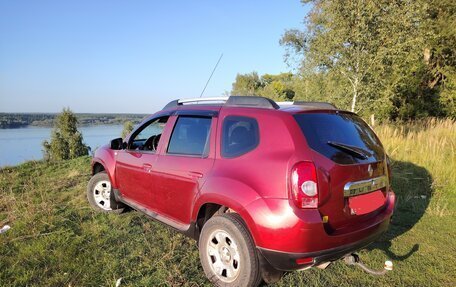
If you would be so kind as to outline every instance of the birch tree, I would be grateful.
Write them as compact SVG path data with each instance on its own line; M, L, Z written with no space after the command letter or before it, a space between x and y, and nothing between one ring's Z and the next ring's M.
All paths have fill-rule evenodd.
M422 7L413 1L336 0L332 1L322 0L307 0L302 2L307 5L311 5L311 9L304 22L305 26L303 30L294 29L286 31L280 42L287 48L287 60L295 60L299 56L301 71L312 71L312 73L339 73L346 83L340 83L341 87L349 87L350 94L347 94L349 104L346 108L354 112L359 112L363 109L372 110L374 104L392 106L391 96L394 89L412 76L412 70L407 67L407 57L416 61L422 57L420 48L422 39L416 26L422 16ZM397 82L394 87L388 85L393 81Z

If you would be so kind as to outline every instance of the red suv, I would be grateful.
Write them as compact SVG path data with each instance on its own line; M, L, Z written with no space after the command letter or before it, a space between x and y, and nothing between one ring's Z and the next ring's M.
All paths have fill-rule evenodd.
M107 212L121 212L127 205L198 240L201 264L208 279L217 285L230 286L256 286L263 280L269 282L278 280L284 271L326 266L330 263L364 247L378 238L388 228L395 204L395 195L390 187L390 172L388 158L378 138L368 125L354 113L340 110L328 103L295 102L277 103L267 98L230 96L221 98L203 98L172 101L162 110L145 119L126 139L117 139L96 151L92 163L93 176L88 185L87 193L90 204L96 209Z

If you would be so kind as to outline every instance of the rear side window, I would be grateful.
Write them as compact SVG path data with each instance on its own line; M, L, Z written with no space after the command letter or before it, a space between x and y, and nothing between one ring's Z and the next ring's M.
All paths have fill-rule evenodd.
M200 156L204 156L208 154L209 140L209 135L211 123L211 118L206 117L180 116L175 125L168 147L168 153L171 154L193 155Z
M377 137L368 125L359 117L353 114L340 112L342 113L317 113L299 114L294 116L306 138L307 142L312 149L316 151L337 163L342 164L346 164L363 163L383 160L384 152L381 144Z
M221 153L223 157L227 158L231 158L239 156L244 154L256 148L259 143L259 130L257 120L252 118L239 116L229 116L225 118L223 123L222 134L222 144Z

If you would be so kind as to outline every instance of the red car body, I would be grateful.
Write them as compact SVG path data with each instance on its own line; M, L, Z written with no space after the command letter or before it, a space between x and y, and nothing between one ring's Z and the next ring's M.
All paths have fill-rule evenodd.
M213 105L175 105L158 112L145 119L138 128L156 118L168 117L155 152L146 152L126 148L117 150L105 146L97 150L93 158L93 174L104 169L109 176L116 199L194 238L198 238L198 220L202 218L208 208L223 206L240 215L247 226L257 248L273 268L280 270L293 270L305 268L336 260L369 244L387 230L395 205L395 195L388 183L377 190L351 196L344 195L344 188L351 182L363 182L380 177L390 177L386 154L381 146L378 155L382 160L368 160L353 164L341 164L313 149L296 119L296 115L310 114L355 116L350 113L331 108L321 107L290 106L276 109L212 104ZM167 148L178 118L185 115L211 117L208 151L205 156L188 156L168 153ZM231 158L222 156L221 141L225 119L231 116L254 118L258 122L259 141L256 147L244 154ZM303 162L315 167L318 190L317 199L319 204L314 208L302 208L297 206L291 194L294 167ZM355 206L367 206L374 204L368 212L356 214ZM135 131L124 140L127 144Z

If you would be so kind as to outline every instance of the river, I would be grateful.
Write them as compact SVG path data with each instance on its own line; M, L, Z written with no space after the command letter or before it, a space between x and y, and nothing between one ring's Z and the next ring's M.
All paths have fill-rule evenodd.
M29 160L38 160L43 158L42 145L42 141L50 139L52 128L40 127L24 127L26 128L4 129L0 129L0 167L16 165ZM79 131L83 134L84 143L90 146L93 152L97 148L107 143L114 138L120 137L123 127L120 125L102 125L98 126L93 126L79 127Z

